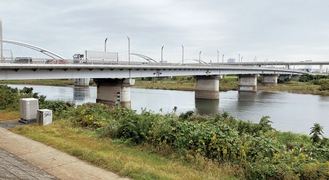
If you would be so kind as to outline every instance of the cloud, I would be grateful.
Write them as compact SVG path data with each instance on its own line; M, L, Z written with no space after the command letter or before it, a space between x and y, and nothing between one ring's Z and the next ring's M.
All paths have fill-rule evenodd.
M218 50L227 57L237 58L239 52L245 61L252 61L256 55L258 59L281 60L302 60L307 59L326 60L328 56L329 36L327 32L329 13L326 8L329 4L326 0L311 1L287 0L266 1L258 0L245 1L229 0L206 0L202 1L192 0L156 0L152 1L140 0L133 1L123 0L118 1L110 0L105 1L101 0L87 1L88 0L53 1L31 0L27 1L21 0L1 0L0 5L1 9L0 16L3 22L4 38L22 41L44 47L69 58L75 53L84 50L104 50L104 38L108 38L108 50L120 52L123 56L127 54L127 36L130 37L132 51L144 54L157 59L160 59L160 48L165 45L164 54L166 60L176 62L181 58L181 45L185 46L185 58L190 59L197 59L200 50L202 53L202 57L207 61L216 59Z

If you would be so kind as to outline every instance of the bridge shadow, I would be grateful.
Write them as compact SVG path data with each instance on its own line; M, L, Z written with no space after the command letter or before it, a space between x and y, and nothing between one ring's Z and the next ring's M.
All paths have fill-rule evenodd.
M204 115L214 115L218 113L219 113L219 100L215 100L199 99L195 99L195 111L197 114Z

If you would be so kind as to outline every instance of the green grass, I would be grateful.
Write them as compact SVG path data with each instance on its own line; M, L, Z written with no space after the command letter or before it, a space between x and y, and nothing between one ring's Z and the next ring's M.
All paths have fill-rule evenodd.
M155 153L155 150L150 147L144 146L130 146L123 143L119 140L103 139L98 138L95 132L73 126L70 122L62 120L56 121L51 125L42 127L34 125L30 126L19 126L12 129L12 131L48 145L84 160L98 166L114 172L120 175L136 179L236 179L235 174L241 173L241 170L233 166L226 164L220 165L211 161L200 158L191 157L187 158L179 158L174 154L169 154L163 155Z
M258 90L269 91L284 91L292 93L306 94L323 95L329 95L329 91L320 91L320 86L318 85L314 85L313 83L307 82L300 82L292 81L284 84L279 84L275 86L258 86Z
M40 79L38 80L0 80L0 84L25 84L42 85L59 86L75 85L73 80L64 80L46 79Z
M9 110L10 111L6 110L0 110L0 122L10 121L14 120L18 120L20 118L20 114L19 111Z

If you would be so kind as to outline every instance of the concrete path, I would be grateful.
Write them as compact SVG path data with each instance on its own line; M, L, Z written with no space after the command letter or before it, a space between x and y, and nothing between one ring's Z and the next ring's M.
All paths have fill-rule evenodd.
M0 127L0 179L71 179L77 179L81 180L84 179L88 180L97 179L124 179L115 174L100 168L91 165L74 157L53 148L11 132L6 129Z

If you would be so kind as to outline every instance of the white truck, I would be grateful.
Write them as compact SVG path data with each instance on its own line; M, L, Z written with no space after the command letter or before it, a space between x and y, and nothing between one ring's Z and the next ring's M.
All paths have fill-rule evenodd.
M84 53L78 53L73 55L73 62L76 63L91 63L91 64L95 63L95 64L99 63L103 64L104 63L111 63L116 62L119 60L117 52L113 52L95 51L85 50Z

